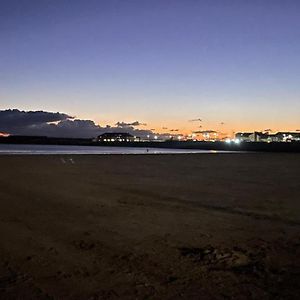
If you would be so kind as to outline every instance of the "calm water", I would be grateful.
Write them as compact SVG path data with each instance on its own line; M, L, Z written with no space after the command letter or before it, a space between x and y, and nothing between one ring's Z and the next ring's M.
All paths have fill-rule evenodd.
M0 155L7 154L11 155L22 154L32 155L43 154L175 154L198 153L216 153L229 152L227 151L201 150L183 149L152 148L119 147L97 146L74 146L44 145L22 145L4 144L0 144Z

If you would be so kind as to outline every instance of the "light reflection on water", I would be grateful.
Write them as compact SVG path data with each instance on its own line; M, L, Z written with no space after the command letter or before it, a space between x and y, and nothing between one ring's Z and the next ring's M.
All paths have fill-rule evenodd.
M0 144L0 155L3 154L16 155L21 154L27 155L66 154L176 154L199 153L227 153L230 151L203 150L191 149L180 149L158 148L149 148L127 147L119 147L97 146L86 146L44 145L24 145L4 144Z

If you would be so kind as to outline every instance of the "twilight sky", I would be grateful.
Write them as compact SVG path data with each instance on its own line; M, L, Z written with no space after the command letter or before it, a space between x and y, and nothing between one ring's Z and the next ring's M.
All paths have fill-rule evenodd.
M15 108L23 110L40 110L60 112L82 119L90 119L101 125L138 121L149 124L145 128L154 128L160 132L177 128L184 132L197 129L200 123L187 121L196 118L203 118L202 128L219 130L222 125L226 131L239 130L261 130L266 128L288 130L300 129L300 0L216 0L212 1L190 0L6 0L0 0L0 110Z

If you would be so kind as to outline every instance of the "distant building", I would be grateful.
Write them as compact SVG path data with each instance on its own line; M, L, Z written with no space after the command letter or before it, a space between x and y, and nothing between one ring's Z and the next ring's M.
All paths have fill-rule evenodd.
M243 132L239 132L235 134L235 138L241 141L251 142L249 141L251 141L250 136L253 134L251 133Z
M110 133L104 133L98 136L95 140L95 141L100 142L129 142L137 141L141 140L137 137L135 137L128 133L112 132L108 132Z
M269 135L261 132L256 132L257 131L253 132L239 132L235 134L235 138L241 141L252 142L256 142L263 141L267 142Z
M191 135L187 137L187 140L193 140L193 141L197 140L196 136L198 135L200 140L205 141L215 141L219 139L219 136L217 131L211 130L205 130L201 131L195 131L194 134Z
M290 142L295 141L300 141L300 132L279 132L274 135L274 141Z
M268 142L268 139L269 135L265 133L261 132L255 132L257 131L253 132L250 136L250 141L255 142Z
M239 141L254 142L285 142L300 141L300 132L284 132L272 133L274 134L260 132L246 133L239 132L235 134L235 138L241 140Z

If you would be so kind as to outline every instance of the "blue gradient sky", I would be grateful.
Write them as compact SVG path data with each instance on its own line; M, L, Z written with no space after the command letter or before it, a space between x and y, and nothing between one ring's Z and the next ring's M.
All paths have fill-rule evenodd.
M122 0L79 0L0 0L0 109L11 108L38 110L62 111L83 118L93 119L102 125L119 121L130 121L137 120L148 123L150 128L160 128L164 126L184 130L195 129L196 125L187 120L199 117L204 118L203 126L207 129L217 129L219 122L225 122L226 130L283 129L296 130L300 125L300 1L282 0L245 1L147 0L126 1Z

